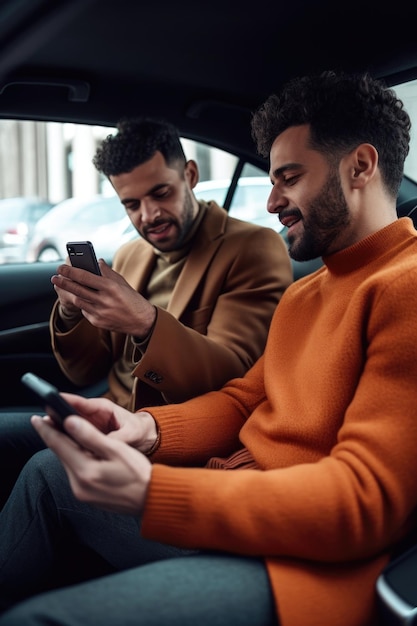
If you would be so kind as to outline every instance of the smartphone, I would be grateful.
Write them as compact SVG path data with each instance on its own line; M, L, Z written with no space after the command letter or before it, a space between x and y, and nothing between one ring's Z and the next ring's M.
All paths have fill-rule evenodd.
M84 269L94 274L101 275L93 245L90 241L78 241L74 242L68 242L66 245L67 250L70 261L73 266L79 268Z
M48 414L51 416L58 428L64 430L62 425L64 420L67 416L72 414L78 415L78 413L60 394L57 388L31 372L28 372L23 375L21 379L22 383L28 387L40 399Z
M417 567L417 547L413 546L390 562L379 576L377 580L377 591L379 600L382 606L384 615L389 618L389 623L406 626L417 623L415 619L417 612L417 589L415 584Z

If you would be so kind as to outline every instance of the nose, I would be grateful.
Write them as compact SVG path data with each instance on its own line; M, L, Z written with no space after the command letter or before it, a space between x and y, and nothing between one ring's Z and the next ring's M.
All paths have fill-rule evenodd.
M283 209L286 204L286 200L281 190L280 192L279 186L275 184L272 188L272 190L269 195L267 203L267 209L269 213L279 213Z
M140 207L140 221L144 224L148 224L154 222L155 219L160 216L160 209L157 202L149 198L145 198L147 199L142 199Z

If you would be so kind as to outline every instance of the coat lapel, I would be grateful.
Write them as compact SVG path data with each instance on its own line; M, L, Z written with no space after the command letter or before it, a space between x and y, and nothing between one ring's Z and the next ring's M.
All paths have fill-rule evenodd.
M188 256L187 260L174 288L167 310L178 319L179 319L189 303L211 260L222 243L227 221L227 213L221 208L211 201L205 217L195 238L194 244Z

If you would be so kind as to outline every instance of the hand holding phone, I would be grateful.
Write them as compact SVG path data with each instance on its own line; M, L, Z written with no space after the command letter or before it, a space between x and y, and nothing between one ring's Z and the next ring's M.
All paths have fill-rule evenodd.
M90 241L79 241L75 242L68 242L66 246L69 258L72 266L86 270L97 275L101 275L101 274L96 256L93 245Z
M21 382L34 392L41 401L46 411L51 417L56 425L61 430L63 430L63 420L69 415L78 415L78 412L62 397L57 388L41 378L30 372L23 374Z

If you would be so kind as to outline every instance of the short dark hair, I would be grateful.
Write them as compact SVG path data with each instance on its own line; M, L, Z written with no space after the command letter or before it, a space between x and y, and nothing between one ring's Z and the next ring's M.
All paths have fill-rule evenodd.
M310 126L310 139L312 148L321 152L331 161L338 160L361 143L371 143L378 152L380 171L387 190L393 197L397 196L403 173L404 162L409 150L411 122L401 100L397 99L395 92L385 86L383 82L372 78L368 73L355 75L327 71L320 74L293 79L286 84L280 94L272 94L252 117L252 135L260 154L267 157L277 136L290 127L307 124Z
M144 117L140 118L122 119L117 123L117 133L106 137L98 148L92 162L97 170L108 177L130 172L136 167L152 158L157 151L161 152L169 166L177 163L186 164L186 159L177 128L169 122Z

